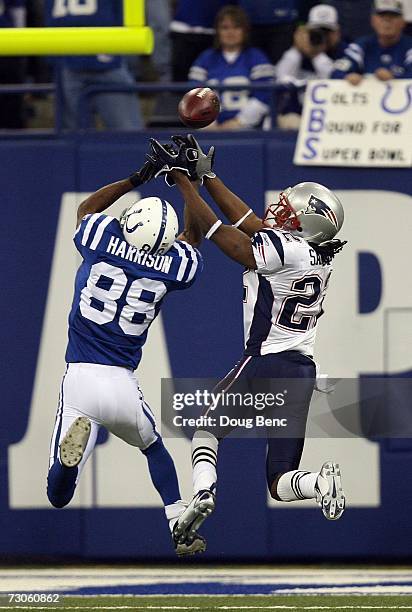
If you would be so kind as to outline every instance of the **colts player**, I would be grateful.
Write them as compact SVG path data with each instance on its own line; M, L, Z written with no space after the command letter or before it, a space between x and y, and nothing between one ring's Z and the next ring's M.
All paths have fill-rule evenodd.
M342 515L345 505L339 466L331 461L325 462L318 473L298 470L304 443L304 434L309 406L315 383L316 371L313 355L317 321L323 311L322 306L331 272L331 262L344 243L334 238L343 225L344 212L338 197L323 185L307 182L284 190L277 204L270 206L263 220L257 217L247 205L227 188L212 172L213 150L206 157L193 137L174 137L175 143L197 151L202 170L197 176L203 178L207 190L233 226L223 225L183 173L173 171L171 175L191 212L195 215L206 238L212 240L223 252L246 268L244 276L245 294L244 310L245 348L243 357L218 386L219 391L234 390L241 380L272 379L294 379L293 389L289 389L285 413L292 425L292 438L269 436L266 469L269 492L274 499L289 502L305 499L316 499L326 518L334 521ZM216 469L219 440L230 432L230 428L216 430L205 428L196 432L192 441L192 454L194 498L177 522L177 534L187 534L198 528L214 508L217 477ZM157 168L171 166L171 154L156 142L151 141ZM213 412L219 422L220 405Z
M188 223L184 233L176 240L178 225L176 213L169 203L154 197L142 199L124 211L119 220L102 213L120 197L153 177L153 167L149 161L141 169L129 178L103 187L80 204L77 213L77 229L73 242L84 259L76 275L74 298L69 318L69 337L66 355L67 366L61 387L58 411L51 444L47 494L52 505L58 508L66 506L73 496L83 468L95 446L99 427L103 426L130 445L139 448L146 457L152 481L161 496L172 534L178 517L187 507L181 499L174 463L157 431L153 415L145 400L134 373L139 364L150 325L159 312L163 300L169 291L190 288L202 269L202 258L194 246L201 238L194 225ZM178 556L205 550L205 541L196 534L189 541L173 538Z

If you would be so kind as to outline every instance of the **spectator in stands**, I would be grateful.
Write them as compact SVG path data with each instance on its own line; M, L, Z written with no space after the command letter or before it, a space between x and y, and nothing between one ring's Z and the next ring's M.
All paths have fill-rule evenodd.
M293 34L296 27L298 15L298 0L284 0L280 3L279 0L239 0L239 4L245 11L248 15L251 25L251 44L263 50L273 64L277 63L283 54L293 44Z
M198 56L205 50L213 45L215 31L213 26L217 13L224 5L237 4L237 0L177 0L176 10L170 27L172 46L172 77L174 81L187 81L190 67Z
M169 36L169 28L171 20L171 9L169 0L146 0L146 20L148 25L153 29L155 42L154 50L151 57L151 61L156 70L158 81L165 82L171 81L171 48Z
M402 34L405 24L401 0L376 0L371 22L375 33L369 36L364 37L349 45L343 58L336 62L332 78L343 78L353 85L359 84L365 74L374 74L378 79L385 81L395 78L412 78L412 38Z
M18 129L24 127L24 117L23 96L20 94L15 95L11 94L5 94L0 96L0 129ZM26 23L26 0L1 0L0 5L0 27L25 27ZM25 68L25 58L17 57L0 57L0 84L16 84L24 82Z
M310 10L307 23L297 28L294 35L294 44L282 57L276 67L277 82L283 84L289 84L290 88L278 94L278 126L285 129L298 129L302 110L303 96L302 86L310 79L320 78L325 79L329 78L334 68L334 63L337 58L342 57L346 44L342 42L337 10L332 5L318 4Z
M342 43L337 10L332 6L324 4L318 4L310 10L307 24L298 27L295 33L293 46L285 52L276 67L276 75L279 82L317 78L328 78L334 69L334 61L343 54L345 47L344 43Z
M53 79L50 62L46 56L30 56L28 59L27 78L30 82L41 83L51 83ZM43 0L31 0L27 4L27 27L44 27L44 9Z
M201 54L190 69L189 78L196 85L207 83L212 86L220 84L241 85L270 82L274 77L274 67L269 62L265 54L258 49L249 46L248 39L250 25L246 14L240 7L232 6L226 6L219 11L216 20L216 36L215 47L207 50ZM225 91L221 93L221 112L217 121L212 125L214 129L228 129L233 130L260 126L269 109L270 93L265 91L243 89L235 91Z
M57 61L60 74L59 84L61 91L64 105L63 118L63 126L68 129L73 129L77 127L78 104L82 93L89 85L134 85L135 81L122 57L102 54L95 56L67 56ZM80 6L82 10L78 10L77 3L68 3L57 0L45 0L45 21L48 26L56 27L63 26L111 26L123 24L122 3L118 0L102 0L88 1ZM128 130L141 129L142 123L139 102L135 93L105 93L92 97L90 102L106 127L111 129Z

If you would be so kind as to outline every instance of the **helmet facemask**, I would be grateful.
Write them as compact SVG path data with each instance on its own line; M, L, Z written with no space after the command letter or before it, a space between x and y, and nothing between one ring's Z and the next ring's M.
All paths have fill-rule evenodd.
M122 229L126 222L127 214L129 207L126 207L122 212L119 217L119 221L121 228L122 226Z
M289 188L279 194L279 202L275 204L271 204L264 215L263 222L265 226L282 229L283 231L296 232L302 231L301 225L297 214L289 201L288 197L292 189L293 188Z

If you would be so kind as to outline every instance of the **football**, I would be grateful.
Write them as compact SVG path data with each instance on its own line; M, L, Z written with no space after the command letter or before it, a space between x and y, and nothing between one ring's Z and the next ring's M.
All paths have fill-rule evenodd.
M220 103L219 98L216 92L209 88L205 87L201 88L196 88L191 90L184 95L179 104L178 109L179 116L184 125L193 128L203 128L215 121L220 111Z

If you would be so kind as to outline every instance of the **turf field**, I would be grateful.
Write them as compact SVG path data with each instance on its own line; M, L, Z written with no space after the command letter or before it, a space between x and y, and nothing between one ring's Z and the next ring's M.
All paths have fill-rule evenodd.
M0 569L0 609L41 610L149 610L153 611L172 610L348 610L412 610L412 568L344 568L292 567L286 568L270 567L214 568L210 566L194 568L182 565L170 567L116 567L24 568ZM41 601L41 596L53 594L53 602L45 603Z
M41 610L75 610L79 611L96 610L130 610L159 612L164 611L182 611L199 610L205 612L209 611L264 610L374 610L412 610L412 597L386 596L382 599L371 596L274 596L252 597L248 596L234 597L227 596L209 597L142 597L114 597L96 596L92 598L81 598L69 597L62 599L60 605L26 605L6 606L0 609Z

